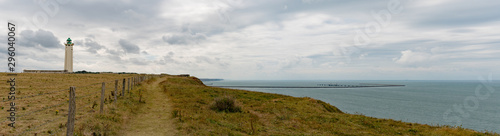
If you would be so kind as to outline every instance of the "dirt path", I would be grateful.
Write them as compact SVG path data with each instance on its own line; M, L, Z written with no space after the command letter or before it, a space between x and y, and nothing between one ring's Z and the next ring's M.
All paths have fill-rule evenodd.
M160 78L155 82L147 86L143 92L143 98L147 98L146 102L137 112L137 116L132 117L126 125L123 130L122 135L129 136L168 136L175 135L176 131L175 127L172 122L171 116L171 107L168 100L167 95L164 94L159 86L160 82L165 80L165 78Z

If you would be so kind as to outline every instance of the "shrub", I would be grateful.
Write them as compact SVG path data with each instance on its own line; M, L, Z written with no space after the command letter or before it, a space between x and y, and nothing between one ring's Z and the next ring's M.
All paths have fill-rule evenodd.
M241 112L241 107L237 106L233 97L227 96L223 96L225 97L221 97L215 98L215 102L212 106L211 109L218 111L231 112Z

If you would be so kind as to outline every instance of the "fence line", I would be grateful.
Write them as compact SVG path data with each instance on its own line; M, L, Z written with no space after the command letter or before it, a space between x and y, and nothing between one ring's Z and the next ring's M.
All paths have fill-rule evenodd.
M80 112L81 111L76 109L76 100L84 100L83 98L95 95L101 92L101 97L100 110L99 114L102 114L104 111L106 87L106 83L111 84L107 86L109 87L111 93L114 97L113 103L116 105L118 94L117 95L118 88L122 88L120 96L125 96L128 92L130 95L130 91L134 89L134 86L140 85L140 83L146 80L150 79L154 77L160 77L163 75L141 75L133 77L124 78L121 84L118 83L118 80L114 80L105 82L95 83L89 85L77 87L70 87L70 89L66 89L48 92L34 95L20 97L16 99L20 99L31 98L39 96L46 95L69 90L69 100L56 104L49 106L44 107L40 109L21 115L17 118L25 117L36 113L44 111L48 109L59 107L67 103L69 103L67 120L66 125L67 128L66 133L68 135L73 135L74 129L74 125L76 116L76 112ZM76 97L76 88L84 88L97 85L102 83L101 91L91 92L87 95ZM34 131L39 128L57 120L62 119L60 115L59 117L52 118L52 120L48 120L41 124L35 127L31 127L25 130L17 135L22 135L28 133L26 132ZM84 110L86 106L88 106L91 104L95 104L96 100L88 99L89 103L82 102L78 102L80 106L83 106L82 110ZM115 84L115 89L110 89L113 81ZM51 133L51 135L56 133L63 128L59 128L56 132ZM4 123L4 122L8 121L8 117L6 121L0 122L0 124ZM78 117L81 118L85 116L83 115ZM2 101L6 103L6 100ZM108 100L111 101L111 98ZM124 90L127 89L127 91Z
M32 112L27 113L17 116L16 119L26 116L31 115L31 114L43 111L45 111L45 110L53 108L58 107L68 102L69 101L65 101L54 105L44 107L40 109L32 111ZM64 91L66 90L70 90L68 89L64 89L62 90L54 91L46 93L34 95L22 97L21 98L17 98L15 99L29 98L35 96L39 96L48 94L52 94L58 92ZM87 97L91 95L95 94L97 93L92 93L94 94L85 95L87 96L77 97L78 98L82 98ZM4 122L8 121L8 119L7 117L3 117L2 119L7 118L5 121L0 122L0 124L4 123ZM84 86L84 87L88 87L89 86ZM82 88L83 88L83 87L79 87ZM95 86L95 83L94 84Z
M77 99L88 97L99 93L100 92L96 92L82 96L78 97L74 97Z
M57 92L61 92L69 89L63 89L65 90L61 90L49 92L40 94L33 95L20 97L16 98L16 100L20 100L21 99L34 97L43 95L52 94ZM11 100L3 100L2 102L13 101Z
M63 105L67 103L67 101L64 102L50 106L45 107L41 109L33 111L34 112L24 114L19 116L20 117L16 117L16 118L20 118L25 116L30 115L34 113L40 112L48 109L57 107Z
M27 113L17 116L16 119L31 115L31 114L40 112L44 111L48 109L59 107L69 102L67 101L63 101L63 102L49 106L44 107L40 109ZM94 93L92 93L84 96L76 97L75 98L75 99L79 99L91 96L97 94L98 92ZM42 94L42 95L49 94L57 92L65 91L70 89L63 89L65 90L54 91L47 93ZM26 129L28 130L19 135L21 135L27 132L35 130L36 126L35 128L31 129ZM8 119L7 117L3 117L3 118L7 118L5 121L0 122L0 124L5 123L3 122L10 121ZM48 122L47 122L36 127L38 127L39 127L51 122L54 122L52 121ZM90 85L86 86L80 87L79 88L89 87ZM95 85L96 85L96 83L92 84ZM39 95L36 96L40 96L40 93ZM91 101L90 103L92 103Z
M34 113L40 112L48 109L60 106L68 102L67 101L57 104L49 106L36 110L32 112L23 114L16 117L16 119L26 116L30 115ZM9 120L8 119L7 117L3 117L3 118L7 118L5 121L0 122L1 125L3 123Z
M20 97L16 97L16 100L20 100L25 98L29 98L39 96L51 94L57 93L58 92L67 91L70 89L62 89L64 90L60 90L49 92L38 94L26 96ZM75 87L78 88L83 88L96 85L98 84L102 84L100 83L93 83L85 86ZM11 101L13 100L2 100L2 102L6 102Z

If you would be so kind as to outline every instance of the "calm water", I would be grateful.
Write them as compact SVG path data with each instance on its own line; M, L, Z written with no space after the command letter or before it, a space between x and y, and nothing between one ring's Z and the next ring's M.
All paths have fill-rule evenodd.
M500 81L487 81L483 84L479 81L254 81L232 80L223 80L225 81L205 82L205 84L212 86L317 86L317 84L323 84L334 83L350 85L357 85L361 83L398 84L407 85L403 87L358 88L324 89L309 89L299 88L295 89L259 88L236 88L247 90L280 94L300 97L310 97L324 101L329 103L348 113L356 113L379 118L383 118L435 125L462 125L462 127L469 128L480 131L486 130L500 133Z

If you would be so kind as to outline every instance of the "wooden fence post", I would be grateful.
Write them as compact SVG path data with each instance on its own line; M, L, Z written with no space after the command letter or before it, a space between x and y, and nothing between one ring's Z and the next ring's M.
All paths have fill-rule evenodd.
M126 87L125 81L126 81L124 77L122 87L122 96L125 96L125 85Z
M140 99L139 97L139 102L141 102L142 97L141 90L140 88L138 91L139 95Z
M131 92L130 91L130 78L127 78L127 93Z
M114 101L113 101L116 105L117 97L117 92L118 84L118 80L115 80L115 84L114 97Z
M100 114L104 113L103 112L104 101L105 91L105 82L102 83L101 97L100 110Z
M67 130L67 136L73 136L74 129L75 113L76 109L75 96L75 87L70 87L69 96L69 108L68 113Z

